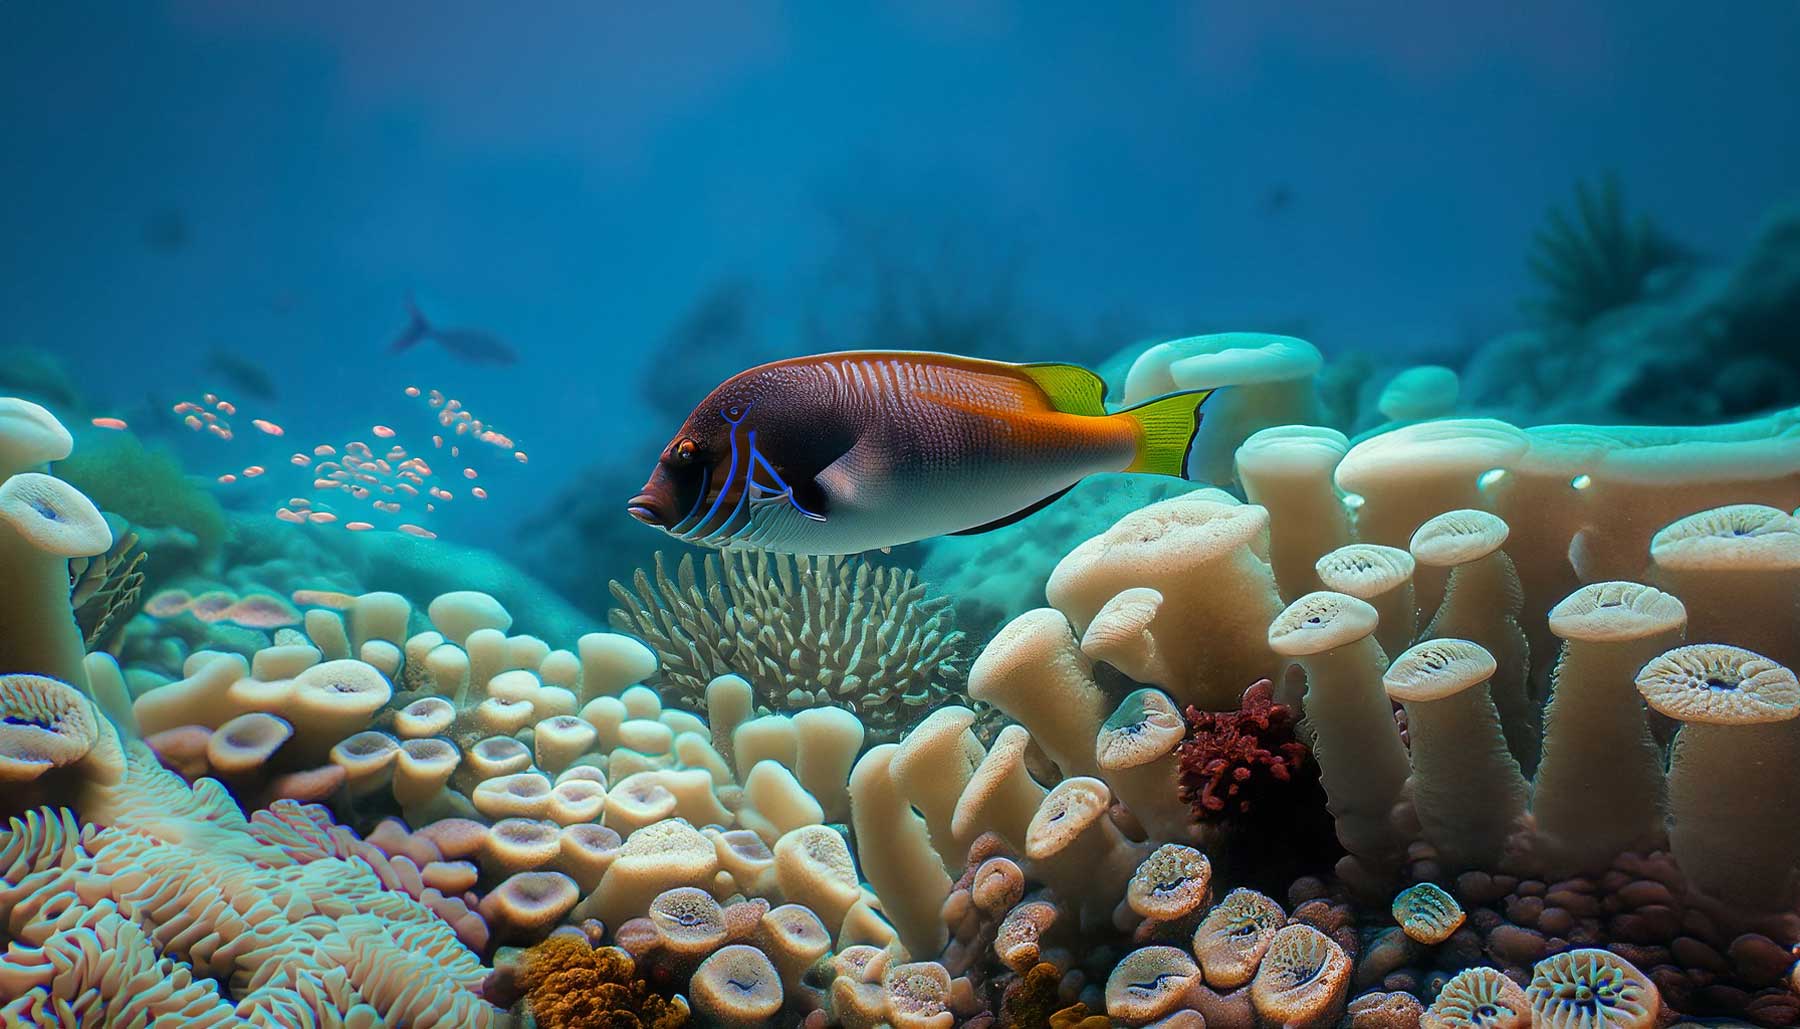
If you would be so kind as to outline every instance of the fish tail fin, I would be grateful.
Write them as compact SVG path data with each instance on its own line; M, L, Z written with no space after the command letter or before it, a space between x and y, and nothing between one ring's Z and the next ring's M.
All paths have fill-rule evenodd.
M1146 402L1117 413L1135 422L1141 438L1133 462L1125 470L1129 472L1185 477L1186 460L1201 421L1201 407L1214 390L1194 390L1177 393Z
M409 349L425 339L431 333L431 326L417 305L413 296L409 293L406 299L406 305L409 315L409 323L395 338L389 348L389 353L398 353Z

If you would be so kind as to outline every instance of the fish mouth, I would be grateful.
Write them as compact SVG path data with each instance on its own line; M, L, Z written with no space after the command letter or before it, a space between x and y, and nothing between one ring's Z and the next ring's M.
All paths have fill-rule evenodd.
M661 528L666 525L666 520L655 510L656 499L652 494L644 493L631 498L628 502L626 510L631 517L647 525L654 527Z

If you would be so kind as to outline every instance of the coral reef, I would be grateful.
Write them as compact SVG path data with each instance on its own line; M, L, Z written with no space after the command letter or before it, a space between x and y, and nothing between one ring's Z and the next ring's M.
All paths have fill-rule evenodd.
M346 534L258 533L232 519L220 563L158 584L120 637L136 585L129 534L41 467L67 454L66 432L33 406L0 406L0 521L17 574L0 670L0 762L11 829L0 838L0 1004L18 1024L494 1025L1057 1026L1394 1026L1577 1023L1604 1007L1621 1025L1713 1016L1772 1026L1800 1021L1791 973L1800 933L1800 839L1786 809L1800 757L1795 593L1800 411L1705 428L1536 426L1451 416L1452 380L1426 370L1391 382L1380 429L1358 440L1294 418L1317 407L1316 354L1286 338L1229 336L1165 343L1134 362L1129 382L1237 381L1244 405L1212 426L1230 445L1218 488L1082 498L1029 534L1033 550L991 558L1000 599L972 608L1004 623L967 666L948 611L914 574L865 562L725 554L615 583L615 632L601 632L501 562L426 540L374 549Z
M874 738L886 741L959 689L959 634L948 627L944 600L926 598L926 587L913 573L880 567L857 559L799 557L728 551L703 557L698 575L691 555L682 558L672 579L659 552L652 572L638 570L630 588L616 581L611 586L617 605L609 616L614 628L643 637L660 656L663 693L670 702L696 709L702 704L707 683L722 674L740 674L752 684L758 711L793 711L834 704L861 716Z

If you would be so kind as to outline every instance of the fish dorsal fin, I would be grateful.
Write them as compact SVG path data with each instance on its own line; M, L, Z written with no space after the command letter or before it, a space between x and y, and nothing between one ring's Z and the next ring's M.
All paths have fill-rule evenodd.
M1073 488L1073 484L1019 510L988 523L955 532L949 535L961 536L981 534L1013 524L1043 509L1065 495Z
M1049 398L1054 409L1063 413L1090 416L1103 416L1107 414L1104 404L1106 384L1095 372L1081 366L1063 363L1034 363L1017 365L1018 370L1036 382Z

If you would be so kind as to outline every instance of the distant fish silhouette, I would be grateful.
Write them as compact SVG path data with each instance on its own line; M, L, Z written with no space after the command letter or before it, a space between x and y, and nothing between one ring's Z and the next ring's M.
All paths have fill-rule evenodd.
M1295 198L1293 191L1286 183L1277 183L1268 190L1264 197L1263 204L1264 213L1268 215L1279 214L1288 210L1293 205Z
M495 335L481 330L461 328L439 328L431 324L410 296L406 302L411 320L389 346L389 353L403 352L423 341L432 340L453 356L470 363L481 364L512 365L518 362L518 354Z
M186 216L179 209L168 209L155 212L146 219L143 228L143 239L146 247L153 252L161 254L172 254L183 250L189 242L190 234Z
M206 365L208 370L216 373L230 382L239 393L265 401L272 401L277 398L278 390L272 378L258 366L228 351L216 349L207 356Z

